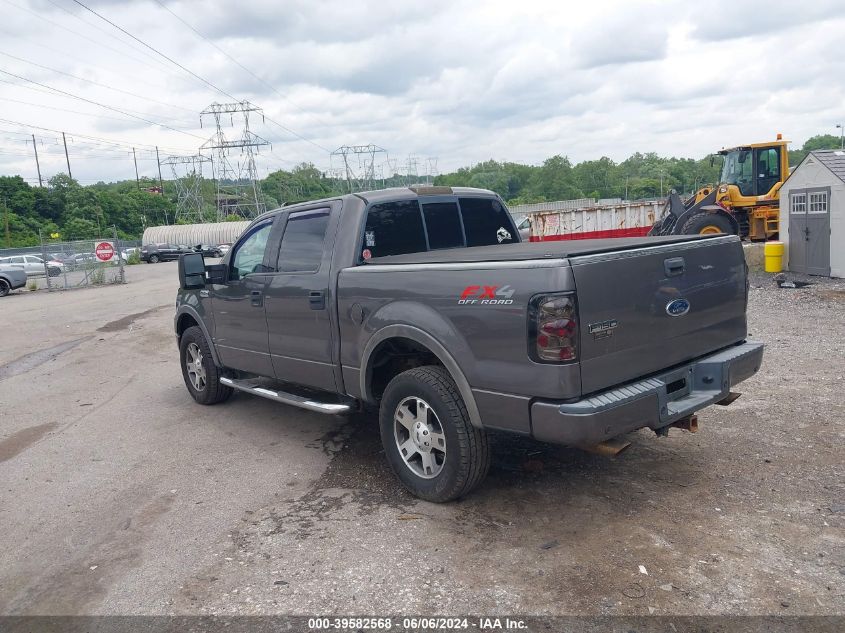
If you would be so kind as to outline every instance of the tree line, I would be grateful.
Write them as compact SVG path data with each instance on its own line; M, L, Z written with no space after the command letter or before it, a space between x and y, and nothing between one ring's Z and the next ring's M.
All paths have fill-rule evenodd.
M84 187L63 173L49 179L47 187L33 187L19 176L0 176L0 246L31 246L39 243L39 235L48 238L55 236L66 240L111 237L113 225L122 239L138 239L145 227L176 222L176 183L165 181L163 191L158 190L159 182L151 180L99 183ZM490 160L434 177L434 185L481 187L495 191L511 205L586 197L636 199L661 197L673 189L687 195L705 184L717 183L721 160L662 157L654 153L636 153L623 161L616 162L606 157L574 164L564 155L555 155L538 166ZM347 191L348 183L321 171L312 164L303 163L292 169L273 172L260 181L260 193L267 208L336 195ZM840 148L840 138L832 135L817 135L807 140L801 148L789 151L790 165L796 165L811 150ZM204 205L201 213L205 221L215 221L217 217L215 182L204 178L199 184ZM374 182L376 187L402 186L422 182L425 178L395 174Z

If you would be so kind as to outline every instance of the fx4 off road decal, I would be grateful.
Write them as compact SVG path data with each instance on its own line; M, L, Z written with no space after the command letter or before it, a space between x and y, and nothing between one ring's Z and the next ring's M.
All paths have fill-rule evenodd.
M475 285L465 287L458 300L458 305L511 305L514 301L512 297L515 291L509 285L499 286Z

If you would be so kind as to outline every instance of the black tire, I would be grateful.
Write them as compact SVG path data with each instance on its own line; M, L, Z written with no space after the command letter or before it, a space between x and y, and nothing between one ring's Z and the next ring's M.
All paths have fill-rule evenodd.
M444 368L437 366L425 366L403 372L390 381L382 397L379 414L381 438L389 464L404 486L417 497L434 502L448 502L466 495L483 481L490 468L490 448L486 433L472 425L464 403L453 379ZM421 399L435 415L426 414L428 420L434 420L428 430L441 432L445 439L442 464L436 464L440 471L427 478L414 470L400 451L397 427L398 406L409 399Z
M0 278L0 297L4 297L8 295L11 291L11 287L8 281L4 279Z
M148 257L148 263L153 264L160 262L160 258L157 254L153 254Z
M715 234L717 229L723 233L728 234L734 234L735 230L730 220L725 216L718 213L711 214L711 213L702 212L694 215L685 222L683 227L681 233L685 235L708 234Z
M201 329L197 326L192 326L185 330L180 339L180 363L184 380L189 393L197 403L205 405L213 405L227 400L232 394L232 388L219 383L220 370L214 363L209 345ZM189 355L195 352L194 345L201 355L201 366L205 383L198 388L194 383L195 378L189 374L188 365Z

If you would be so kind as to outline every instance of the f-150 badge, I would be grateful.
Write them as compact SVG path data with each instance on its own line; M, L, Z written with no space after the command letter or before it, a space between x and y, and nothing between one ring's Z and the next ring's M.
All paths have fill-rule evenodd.
M595 340L609 337L613 335L613 330L618 327L618 321L615 319L610 319L605 321L588 324L588 330Z

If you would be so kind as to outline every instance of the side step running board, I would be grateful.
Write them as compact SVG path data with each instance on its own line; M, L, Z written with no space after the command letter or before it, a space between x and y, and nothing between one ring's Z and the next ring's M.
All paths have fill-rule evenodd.
M261 381L253 379L236 379L225 377L220 377L220 383L234 389L304 409L325 414L342 414L350 412L353 406L349 404L320 402L310 398L287 392L271 389L263 385Z

